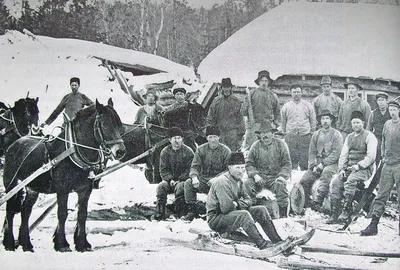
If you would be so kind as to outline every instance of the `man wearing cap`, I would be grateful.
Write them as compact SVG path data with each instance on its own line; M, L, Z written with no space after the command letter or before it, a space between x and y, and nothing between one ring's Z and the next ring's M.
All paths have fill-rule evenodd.
M233 86L230 78L223 78L221 82L221 90L220 95L215 98L211 104L208 112L207 119L207 125L214 126L219 126L221 131L220 141L227 146L234 152L240 149L243 136L245 132L244 120L242 115L240 111L241 104L242 102L236 97L232 93L232 88Z
M337 128L342 134L344 140L348 134L352 132L351 116L353 111L359 111L363 114L363 118L366 122L370 116L371 110L370 105L365 101L361 99L358 95L359 91L363 89L355 80L351 80L343 85L347 89L349 98L341 104L339 112L338 120L337 124ZM364 128L367 126L365 121Z
M282 122L282 130L285 135L285 141L289 148L292 166L292 169L296 169L300 166L300 170L307 170L308 166L307 162L308 160L308 153L311 137L316 128L316 117L313 106L307 101L301 98L302 94L302 87L297 84L290 86L290 91L293 98L282 106L281 116Z
M167 195L173 192L175 195L175 206L178 208L184 205L184 183L189 177L190 166L194 156L194 154L190 147L186 146L183 142L183 133L181 129L176 127L173 127L168 130L169 140L171 144L167 146L161 151L160 158L160 174L162 181L158 184L156 193L157 201L157 213L152 217L156 220L165 220L165 208L167 201Z
M375 99L376 97L376 102L379 107L373 110L369 117L368 122L366 129L374 133L374 134L378 140L378 144L376 160L377 165L381 159L381 147L382 135L383 127L386 122L391 119L388 109L388 96L385 92L381 92L376 94Z
M320 83L323 92L319 95L313 100L312 104L314 108L316 115L319 115L323 109L328 109L335 118L335 120L336 120L339 114L340 105L342 104L343 100L338 96L334 93L332 91L332 81L330 77L328 76L323 76Z
M304 188L306 200L306 205L309 205L308 202L310 198L312 186L319 177L319 184L317 189L317 193L314 199L311 203L311 208L316 211L321 212L322 208L322 204L329 191L329 186L332 178L338 171L338 162L343 143L343 140L340 132L331 127L335 120L335 116L327 109L322 109L317 118L321 128L313 134L311 140L309 148L308 169L300 181L300 183Z
M400 190L400 116L399 118L400 107L399 103L395 101L390 101L388 104L388 108L391 118L391 119L384 124L382 135L382 159L384 163L381 174L379 185L378 193L373 203L372 210L372 217L371 222L368 227L360 232L362 236L370 236L378 234L378 226L379 220L385 211L385 206L390 196L390 193L395 183L397 188L398 200L397 198L399 210L400 208L400 199L399 201ZM400 215L399 217L399 236L400 234Z
M351 114L351 124L354 131L347 136L344 142L341 152L338 164L339 170L339 175L333 179L330 193L331 211L331 218L326 222L329 224L346 221L351 215L353 210L352 202L358 185L361 185L370 178L374 170L377 147L378 142L374 134L369 131L364 129L365 114L360 111L353 111ZM344 207L340 216L338 217L341 210L340 204L341 206L342 190L344 187Z
M76 77L72 77L70 80L70 85L72 93L70 93L64 96L59 104L44 123L40 126L50 125L58 116L61 112L65 111L65 113L68 117L71 122L75 117L77 112L86 106L90 106L94 104L87 96L79 92L78 92L80 85L80 79Z
M148 91L143 97L145 98L146 102L146 104L138 109L134 122L134 124L142 124L146 121L150 122L151 123L159 125L158 114L162 111L162 107L156 103L157 99L158 99L157 95L153 92Z
M207 220L208 224L211 229L220 233L232 233L241 227L249 237L261 250L271 246L262 236L254 223L258 222L265 233L274 245L278 243L283 244L282 240L278 233L265 206L252 206L252 201L244 189L242 179L245 168L245 159L241 152L231 153L228 163L228 171L218 176L212 180L212 184L208 196L206 205L207 211ZM284 241L291 241L291 238Z
M277 203L279 207L279 217L287 217L288 196L287 183L291 173L291 162L288 147L284 141L273 137L273 133L274 129L270 121L261 122L260 128L256 132L258 139L251 147L246 162L246 169L248 178L245 182L245 185L247 192L254 202L256 202L256 195L263 189L268 189L276 195Z
M255 82L259 87L256 89L250 92L250 102L247 96L242 104L241 110L242 115L249 117L249 109L252 110L254 118L254 123L248 123L244 141L244 149L248 150L252 144L258 139L253 133L252 129L258 129L258 127L263 121L267 120L271 121L274 128L277 128L281 123L280 104L277 95L270 90L268 86L273 82L268 71L263 70L258 73L258 76ZM251 101L251 108L248 107ZM254 126L248 126L254 124Z
M186 90L183 88L176 88L173 90L173 94L175 98L175 101L170 105L165 108L165 111L171 111L180 107L183 107L187 105L186 96Z
M220 130L218 126L208 126L206 129L206 134L207 142L198 147L196 151L190 168L189 179L185 181L184 191L185 201L188 207L188 214L181 218L186 221L192 221L197 215L196 203L197 199L197 192L208 194L211 183L209 183L210 179L227 170L227 166L231 151L227 146L219 142Z

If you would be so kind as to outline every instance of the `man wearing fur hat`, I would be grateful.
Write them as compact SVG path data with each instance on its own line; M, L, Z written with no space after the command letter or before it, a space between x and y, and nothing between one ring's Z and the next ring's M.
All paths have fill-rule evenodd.
M374 134L369 131L364 129L365 116L363 112L359 111L353 111L351 114L351 123L353 132L348 135L345 140L342 148L338 164L339 170L338 176L333 180L330 193L331 211L331 218L326 222L329 224L346 221L352 214L353 208L352 203L358 185L363 185L371 176L374 170L377 147L378 142ZM344 207L340 216L338 216L341 210L340 204L341 206L342 190L344 187Z
M160 158L160 174L162 182L158 184L156 196L157 198L157 212L154 217L155 220L165 220L165 208L167 201L167 195L173 192L175 195L175 205L178 209L184 205L184 183L189 177L190 166L194 156L194 154L190 147L186 146L183 142L183 133L181 129L176 127L171 127L168 132L169 138L171 144L167 146L161 151ZM181 213L175 213L179 215Z
M267 120L261 123L260 127L256 132L258 139L251 147L246 162L246 169L248 178L245 182L246 191L256 203L256 194L263 189L267 189L276 194L277 203L279 207L279 217L287 217L288 197L287 182L290 176L292 167L288 148L284 141L273 137L273 131L275 130L271 122Z
M70 85L72 93L70 93L64 96L59 104L44 123L40 126L50 125L58 116L61 112L65 111L65 113L71 121L75 118L77 112L86 106L90 106L94 104L87 96L79 92L80 84L80 79L76 77L72 77L70 80Z
M146 102L146 104L138 109L134 122L134 124L142 124L146 121L150 123L156 124L159 125L159 121L158 118L159 114L162 110L162 107L156 103L157 99L158 99L157 95L153 92L152 91L148 91L143 97L145 98Z
M375 97L378 108L374 109L370 115L366 129L374 133L374 134L378 140L378 144L376 160L377 165L381 159L381 147L382 135L383 127L386 122L391 119L388 108L388 95L383 92L378 92Z
M176 88L173 90L173 94L175 98L175 101L170 105L165 108L165 111L171 111L177 108L186 106L187 105L186 96L186 90L183 88Z
M400 208L400 201L399 199L400 191L400 119L399 115L400 109L400 104L395 101L390 101L388 104L388 108L391 118L391 119L386 122L383 128L382 137L382 159L384 163L381 174L379 185L378 193L374 201L372 208L372 217L371 222L366 229L361 231L361 236L370 236L378 234L378 226L379 220L385 211L385 206L390 196L390 193L395 183L397 188L398 200L397 198L399 210ZM399 217L399 236L400 234L400 215Z
M273 244L277 244L282 245L291 239L284 240L283 242L277 231L265 206L252 206L252 200L248 195L244 189L242 179L245 169L245 159L241 152L231 153L228 163L228 171L218 176L212 180L212 184L208 196L206 205L207 211L207 220L208 224L211 229L220 233L234 233L237 229L242 228L250 238L261 250L271 246L269 242L264 239L254 223L258 222L265 233Z
M359 91L363 88L354 80L350 80L349 82L344 84L344 86L347 90L349 98L341 104L339 112L338 120L337 124L337 128L342 134L344 140L348 134L352 132L351 116L353 111L359 111L363 114L363 118L367 121L370 115L371 111L370 105L365 101L361 99L358 95ZM367 122L364 123L364 129L366 126Z
M230 78L223 78L221 82L221 91L219 95L213 101L210 106L207 117L207 125L214 126L219 126L221 131L220 141L227 146L234 152L240 149L243 136L245 132L244 119L240 112L241 102L239 99L232 94L232 88L233 86Z
M198 147L196 151L190 168L189 179L185 181L184 191L185 201L188 207L188 214L181 218L186 221L192 221L197 215L196 203L197 199L197 192L203 193L207 194L211 184L210 179L227 170L227 166L231 151L227 146L219 142L220 130L218 126L208 126L206 129L206 134L207 142Z
M302 96L302 86L295 84L290 86L290 92L292 96L291 100L284 104L281 111L282 125L282 130L285 135L285 141L289 148L292 165L292 169L296 169L300 166L300 170L307 170L308 150L312 134L316 128L316 117L313 106L307 101L301 98Z
M300 181L300 184L304 187L307 207L309 204L312 186L319 177L319 184L317 189L317 193L314 199L311 203L311 208L316 211L321 212L322 208L322 204L329 191L329 186L332 178L338 171L338 162L343 143L343 140L340 132L331 127L335 120L335 116L327 109L322 109L317 118L321 128L313 134L311 140L309 148L308 169Z
M253 130L257 130L262 121L269 120L276 129L281 123L280 104L277 95L270 90L268 86L273 82L268 71L263 70L258 73L258 76L255 82L259 87L255 90L250 92L250 102L246 96L244 103L242 103L241 110L242 115L249 117L249 109L252 110L254 118L254 123L247 122L247 128L244 141L244 149L248 150L252 144L258 139L253 132ZM251 102L251 108L248 107ZM253 124L255 126L248 126Z
M323 76L320 83L323 92L319 95L313 100L312 104L314 108L316 115L320 114L322 110L327 109L328 109L335 118L335 123L339 114L339 110L341 105L343 101L339 96L332 92L332 81L330 77L328 76Z

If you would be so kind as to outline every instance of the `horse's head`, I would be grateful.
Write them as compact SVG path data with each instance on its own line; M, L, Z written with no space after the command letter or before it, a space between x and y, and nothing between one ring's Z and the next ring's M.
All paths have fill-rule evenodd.
M38 125L39 115L38 102L39 98L34 99L26 97L28 98L24 99L26 100L26 111L28 119L28 124L37 126Z
M125 154L125 147L124 142L121 136L122 130L123 129L121 120L119 116L114 109L112 100L109 98L107 107L101 104L96 100L95 108L96 112L96 117L94 125L94 132L96 139L100 145L107 154L111 154L115 159L121 159Z
M32 99L27 97L19 100L15 102L14 106L10 109L13 114L14 121L17 128L21 133L21 135L27 135L32 125L36 125L37 127L38 121L38 117L39 111L37 106L38 98Z

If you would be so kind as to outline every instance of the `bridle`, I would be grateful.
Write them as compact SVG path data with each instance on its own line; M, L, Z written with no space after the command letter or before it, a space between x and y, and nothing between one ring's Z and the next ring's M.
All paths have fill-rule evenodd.
M111 155L111 151L110 146L117 144L124 143L123 139L122 138L111 140L106 140L103 134L104 134L101 124L100 119L101 116L98 114L97 113L95 118L94 125L94 135L96 139L100 146L100 149L107 155Z

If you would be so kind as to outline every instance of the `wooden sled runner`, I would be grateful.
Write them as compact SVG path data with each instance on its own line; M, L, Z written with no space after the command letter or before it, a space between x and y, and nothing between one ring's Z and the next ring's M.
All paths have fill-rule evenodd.
M197 236L199 237L191 241L185 241L177 239L165 238L161 238L159 242L169 245L183 246L197 250L209 251L219 253L263 260L268 260L268 258L274 257L291 248L298 244L302 244L311 239L315 232L315 230L311 230L300 237L293 239L289 238L277 244L271 244L271 246L263 250L260 250L252 244L244 244L235 240L223 238L217 233L212 231L203 231L194 229L190 229L189 232L199 235Z

